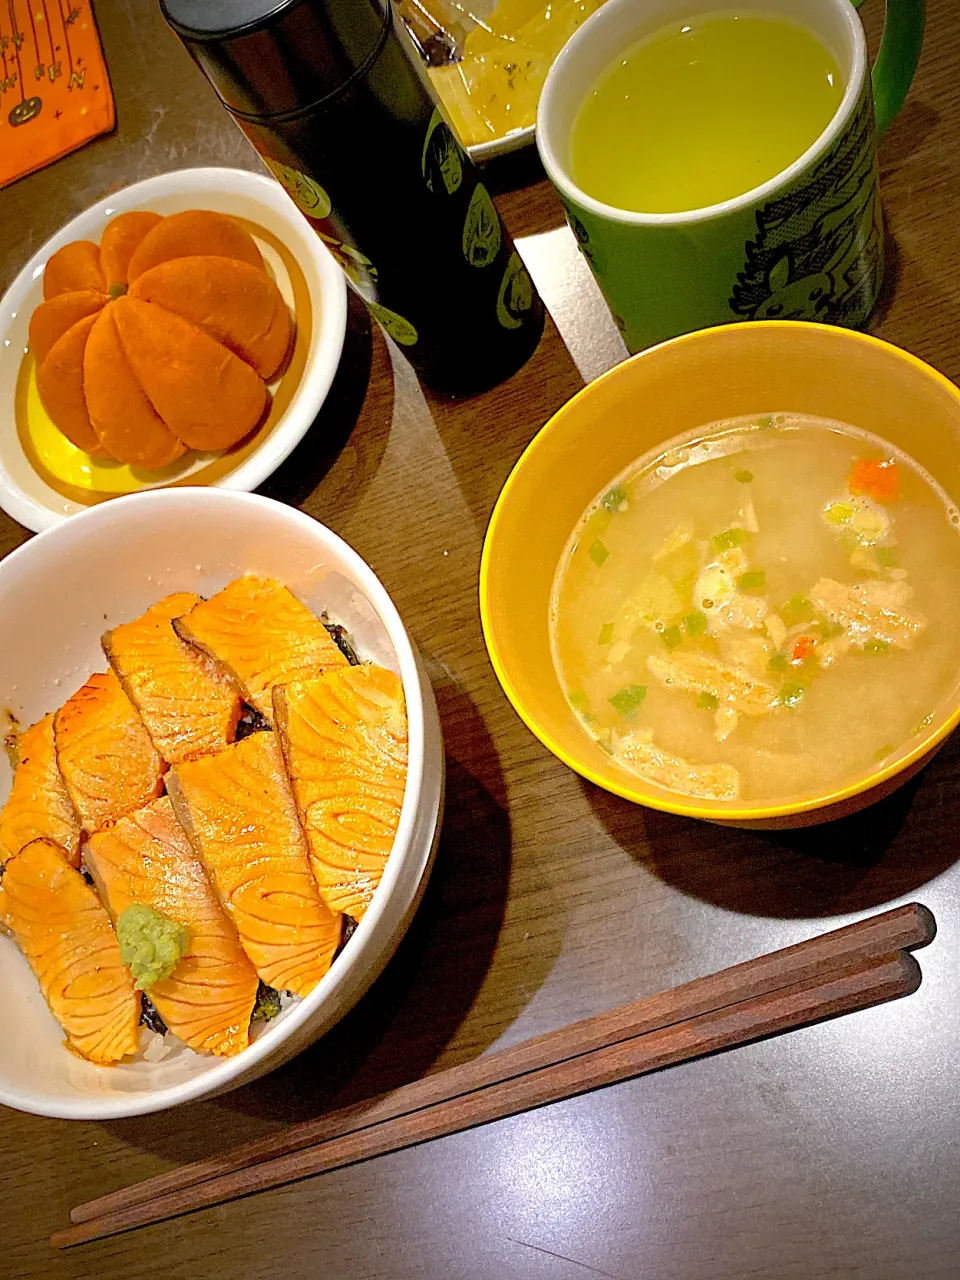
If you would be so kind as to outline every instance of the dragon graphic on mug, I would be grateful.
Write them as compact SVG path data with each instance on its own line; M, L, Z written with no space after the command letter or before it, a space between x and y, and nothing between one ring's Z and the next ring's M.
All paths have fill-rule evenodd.
M865 322L875 301L883 276L883 227L876 162L868 139L873 129L872 99L865 93L847 135L801 183L757 211L757 238L746 245L746 262L728 301L732 312L750 319L804 319L856 326Z

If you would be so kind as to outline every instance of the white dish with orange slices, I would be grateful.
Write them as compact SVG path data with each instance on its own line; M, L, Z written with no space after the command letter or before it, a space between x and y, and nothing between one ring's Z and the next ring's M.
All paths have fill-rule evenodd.
M85 509L122 494L169 486L204 485L250 491L260 484L283 462L311 426L329 390L340 359L346 324L346 288L342 273L321 242L274 179L237 169L200 168L174 172L140 182L100 201L66 225L27 263L0 302L0 504L16 521L37 532ZM54 424L37 389L37 361L28 341L31 317L44 299L44 271L54 254L77 240L99 244L106 227L124 213L147 210L164 218L190 210L203 210L230 217L252 238L269 278L279 291L292 320L289 350L276 373L267 370L265 408L251 431L226 449L191 447L163 466L151 467L80 449Z

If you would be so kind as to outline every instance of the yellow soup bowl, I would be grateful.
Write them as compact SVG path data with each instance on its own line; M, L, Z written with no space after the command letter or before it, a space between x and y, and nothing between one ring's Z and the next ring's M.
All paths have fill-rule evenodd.
M497 676L513 706L530 729L559 759L595 784L636 803L669 812L730 824L761 827L797 826L826 821L864 807L900 785L923 765L960 720L960 653L957 689L938 709L929 725L876 770L839 780L833 790L790 797L781 803L718 802L691 798L667 790L624 770L588 736L566 701L551 658L548 617L553 578L566 541L588 504L637 458L677 435L724 418L775 412L802 413L840 420L877 434L916 458L960 506L960 392L948 379L912 355L870 336L826 325L787 321L732 324L691 333L635 355L583 389L553 416L529 444L503 487L486 534L480 573L480 607L485 640Z

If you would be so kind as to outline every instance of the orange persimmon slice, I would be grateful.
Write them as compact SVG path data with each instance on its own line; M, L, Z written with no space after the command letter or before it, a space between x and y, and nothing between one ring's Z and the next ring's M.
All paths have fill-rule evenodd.
M101 310L108 300L107 295L93 290L78 290L60 294L39 304L32 315L29 324L29 344L39 368L57 341L80 320Z
M204 210L188 210L167 217L143 238L130 259L127 272L128 281L132 282L146 271L162 262L182 257L211 255L237 259L261 270L265 270L261 255L253 239L234 219L222 214Z
M37 389L45 409L60 431L77 447L97 456L103 456L105 452L92 424L84 393L84 367L85 351L92 331L101 313L97 312L81 319L73 325L55 342L42 363L38 366L36 375Z
M261 378L268 381L281 365L289 344L291 325L288 310L279 289L266 273L243 262L221 257L183 257L159 264L137 278L130 289L130 297L156 304L203 329L253 367Z
M118 299L108 310L113 317L126 360L157 413L181 441L191 448L203 451L223 450L238 442L258 424L266 403L266 390L263 381L251 367L204 331L173 313L129 295Z
M118 461L148 468L168 466L186 451L183 444L159 416L145 394L127 361L118 336L114 318L118 303L113 303L96 317L88 342L85 364L84 391L93 428L103 447Z
M100 263L107 287L127 283L127 273L130 260L134 252L142 241L163 219L161 215L146 210L135 210L120 215L107 224L102 235L100 245Z
M106 293L106 285L101 268L99 247L91 241L74 241L64 246L51 256L44 269L43 280L44 299L48 300L64 293L80 290L90 290Z

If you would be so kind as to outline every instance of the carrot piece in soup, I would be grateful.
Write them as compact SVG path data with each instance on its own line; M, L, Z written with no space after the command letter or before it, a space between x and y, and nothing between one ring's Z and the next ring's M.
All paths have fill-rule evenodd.
M817 640L815 636L802 634L797 639L793 647L791 658L791 662L799 663L804 661L811 656L816 646Z
M882 504L889 504L895 502L899 495L899 469L894 459L860 459L855 463L848 480L848 486L851 494L863 494Z

